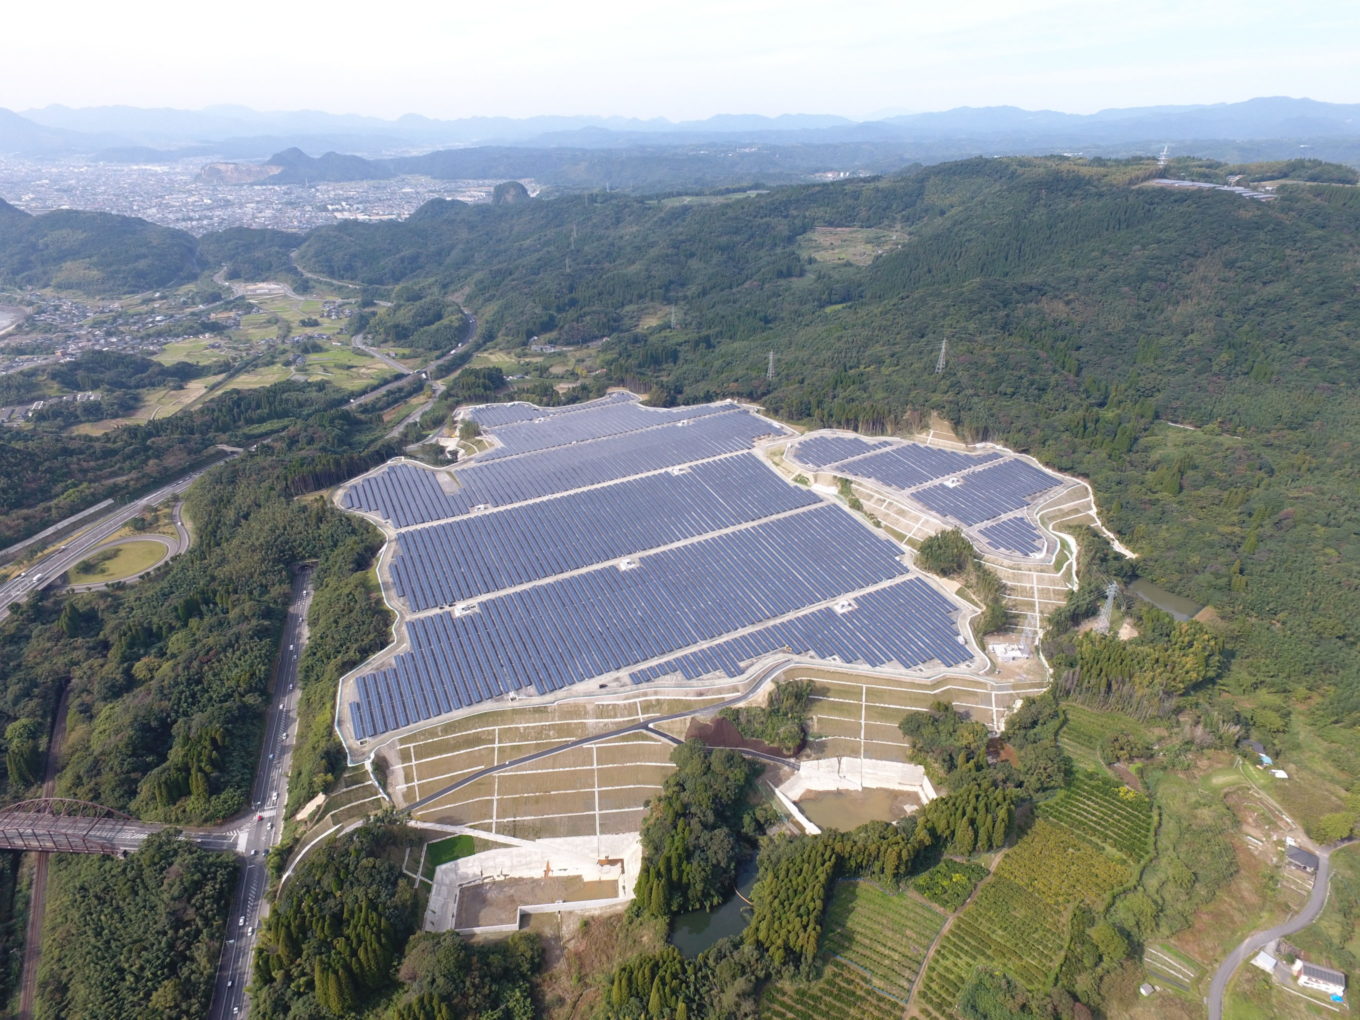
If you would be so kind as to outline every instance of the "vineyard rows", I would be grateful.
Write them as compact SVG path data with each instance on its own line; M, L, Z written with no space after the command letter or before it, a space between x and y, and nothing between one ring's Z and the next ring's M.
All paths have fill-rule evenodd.
M1150 845L1152 813L1149 799L1126 787L1095 774L1079 772L1068 789L1056 798L1040 807L1040 815L1062 824L1090 841L1119 853L1131 862L1137 862L1145 856Z
M893 894L867 881L847 881L836 884L829 900L818 957L823 976L811 984L785 983L767 990L762 1003L761 1016L778 1020L828 1020L833 1017L854 1016L859 1020L897 1019L902 1016L924 956L943 923L943 914L905 894Z

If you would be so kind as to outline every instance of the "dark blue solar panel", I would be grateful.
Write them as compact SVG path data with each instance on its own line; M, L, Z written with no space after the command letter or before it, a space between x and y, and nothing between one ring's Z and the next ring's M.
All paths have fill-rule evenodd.
M1045 545L1042 535L1029 520L1023 517L1017 517L998 522L980 529L979 534L990 544L998 550L1018 553L1027 556L1035 555L1043 551Z
M877 666L957 665L970 658L956 625L957 605L902 566L898 548L804 488L786 484L744 449L778 428L744 409L724 404L657 412L620 393L587 405L548 409L521 404L478 407L470 414L502 444L449 474L395 463L348 488L344 505L382 515L402 529L391 569L395 586L417 611L475 601L470 613L436 612L406 620L408 648L386 667L358 677L349 718L362 739L520 690L546 694L601 675L626 674L637 684L665 676L736 676L753 660L776 650ZM801 441L818 463L847 463L845 470L906 488L973 468L1001 455L970 455L914 444L814 436ZM815 607L857 591L849 613ZM637 561L634 569L616 568L624 556Z
M815 469L820 469L852 457L856 457L890 445L886 440L873 441L858 437L814 434L797 442L790 451L797 460Z
M915 491L913 497L927 507L968 525L978 524L1025 507L1035 495L1062 484L1062 480L1017 458L961 476L957 486L939 484Z
M416 660L436 685L451 685L457 676L478 692L477 701L529 685L541 694L702 642L906 574L895 545L879 538L836 506L819 506L639 558L638 568L624 571L609 565L481 601L476 611L462 616L444 613L414 618L407 623L412 651L397 656L397 662ZM389 697L378 673L359 677L356 687L360 703ZM612 644L599 640L604 630L618 630L632 639ZM463 658L455 674L456 649L479 648L482 653ZM375 714L371 706L351 714L356 727Z
M871 479L891 487L904 490L997 460L1002 455L995 452L970 454L912 443L904 443L858 458L842 466L846 473Z
M500 427L491 432L499 445L479 455L478 462L628 433L680 421L689 420L732 409L732 405L711 404L673 409L652 409L632 402L622 403L616 402L585 413L558 413L547 419L536 419L526 423Z
M820 502L808 489L787 484L752 454L740 454L692 466L685 473L652 475L401 532L391 570L396 591L416 611L449 605L479 595L680 541Z
M400 528L461 515L480 505L502 506L748 449L757 438L771 434L772 425L748 411L733 407L702 417L617 436L460 467L452 472L458 491L444 493L437 472L407 464L390 465L348 488L342 501L347 508L376 513Z

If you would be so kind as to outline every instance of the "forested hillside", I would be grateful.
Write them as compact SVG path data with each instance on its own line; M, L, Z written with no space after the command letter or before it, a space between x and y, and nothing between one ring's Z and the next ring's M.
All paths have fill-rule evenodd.
M692 402L727 396L756 399L785 420L877 431L907 429L935 410L976 438L1000 439L1092 480L1108 522L1143 556L1143 574L1220 612L1232 630L1226 682L1233 690L1303 688L1326 697L1315 706L1317 721L1360 721L1360 679L1353 666L1358 600L1349 567L1360 554L1354 447L1360 438L1360 404L1348 383L1360 369L1355 272L1360 260L1360 192L1345 185L1289 185L1269 204L1226 193L1163 189L1141 184L1158 173L1151 163L1032 159L976 159L882 179L783 189L715 204L690 205L598 194L493 208L434 201L403 224L343 224L311 234L298 259L314 271L375 285L405 284L398 295L412 301L463 289L486 329L512 349L532 336L567 344L603 338L608 379L652 392L661 402ZM815 255L814 239L832 245L874 230L879 252L867 265ZM942 339L949 341L945 372L933 372ZM765 379L771 350L778 370Z
M0 284L29 287L55 287L95 294L111 295L176 285L191 281L199 272L195 239L182 231L155 225L136 218L103 213L61 209L33 217L0 202L0 223L5 224L0 236Z

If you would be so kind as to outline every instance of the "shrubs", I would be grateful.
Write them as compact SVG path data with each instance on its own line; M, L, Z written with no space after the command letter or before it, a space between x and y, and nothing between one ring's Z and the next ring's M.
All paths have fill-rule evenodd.
M720 710L719 716L732 722L743 737L760 741L789 755L795 754L802 746L805 738L808 707L814 686L812 680L795 680L775 685L765 706L754 706L737 709L727 708Z
M921 895L949 911L956 911L965 903L978 882L988 874L988 870L980 864L946 859L913 880L912 885Z

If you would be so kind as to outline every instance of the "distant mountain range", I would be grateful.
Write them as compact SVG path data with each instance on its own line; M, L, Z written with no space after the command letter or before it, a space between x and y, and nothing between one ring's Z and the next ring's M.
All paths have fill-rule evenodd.
M219 106L196 111L115 106L74 109L57 105L18 113L0 108L0 153L30 156L88 156L108 161L147 161L178 157L260 159L293 146L312 153L341 152L367 156L391 156L473 146L596 149L745 142L770 146L868 146L904 152L947 144L950 153L990 154L1160 146L1215 140L1221 142L1270 141L1331 149L1324 158L1345 158L1336 148L1354 147L1360 132L1360 106L1275 96L1225 104L1114 109L1082 115L999 106L910 114L863 122L830 115L789 114L776 117L725 114L698 121L578 116L484 117L440 121L411 113L395 120L312 111L262 112L239 106Z

